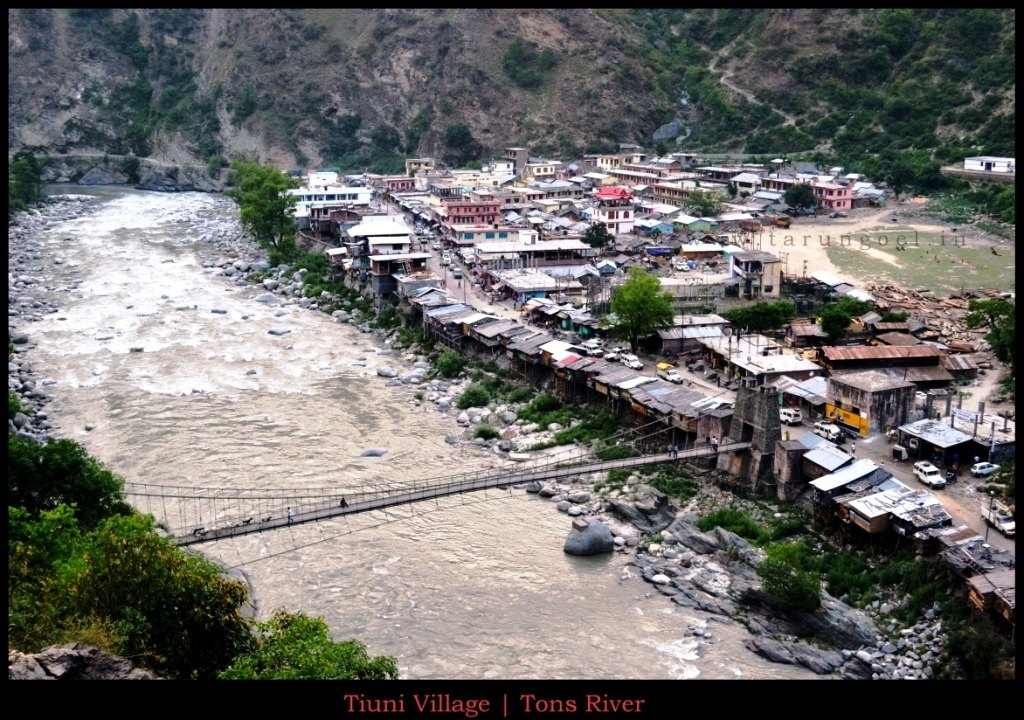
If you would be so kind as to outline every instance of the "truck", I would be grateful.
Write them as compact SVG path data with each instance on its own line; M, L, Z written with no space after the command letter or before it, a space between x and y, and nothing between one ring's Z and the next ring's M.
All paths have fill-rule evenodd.
M994 527L1006 537L1011 538L1015 537L1015 521L1013 516L1009 509L1001 503L995 503L982 509L982 516L986 523Z

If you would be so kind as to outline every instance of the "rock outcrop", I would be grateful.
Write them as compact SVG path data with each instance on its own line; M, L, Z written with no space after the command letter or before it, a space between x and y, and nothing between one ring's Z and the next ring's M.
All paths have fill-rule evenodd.
M34 654L25 654L15 650L9 651L9 680L46 680L50 679L73 680L129 680L160 679L150 671L136 667L125 658L108 654L94 647L78 643L54 646Z

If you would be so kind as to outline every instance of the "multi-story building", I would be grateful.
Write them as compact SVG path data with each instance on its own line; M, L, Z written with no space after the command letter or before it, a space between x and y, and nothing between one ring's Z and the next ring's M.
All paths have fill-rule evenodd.
M505 160L513 163L513 172L519 178L523 173L529 160L529 152L528 148L522 147L510 147L505 149Z
M781 259L769 253L761 251L748 251L733 254L730 258L730 275L739 280L739 293L741 297L749 299L766 298L779 298L782 281L782 272Z
M552 181L556 179L559 171L562 167L563 163L556 161L546 160L544 161L531 161L526 164L522 177L525 182L529 183L541 181Z
M405 174L408 176L413 176L420 171L429 172L434 170L435 166L435 158L407 158L405 161Z
M596 205L593 209L593 221L604 225L612 235L624 234L632 232L634 224L633 197L630 191L623 187L611 186L599 188L595 193Z
M459 225L489 225L499 222L502 201L495 199L447 198L442 201L446 224L450 226Z

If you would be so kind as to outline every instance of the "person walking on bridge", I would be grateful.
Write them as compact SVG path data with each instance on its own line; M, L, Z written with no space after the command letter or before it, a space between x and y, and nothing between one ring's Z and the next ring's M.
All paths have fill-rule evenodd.
M287 507L287 521L288 525L292 524L292 518L293 520L292 512L290 507L291 506Z

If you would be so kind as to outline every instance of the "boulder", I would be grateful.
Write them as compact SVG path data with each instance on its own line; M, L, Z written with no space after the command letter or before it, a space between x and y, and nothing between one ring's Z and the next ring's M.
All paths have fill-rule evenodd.
M668 526L669 531L676 539L677 543L686 547L700 554L710 554L719 549L717 539L713 536L702 532L694 525L681 519L677 519Z
M276 304L279 302L277 297L270 293L264 293L257 297L254 301L264 304L271 305Z
M571 555L584 556L613 552L615 546L613 537L609 526L602 522L597 521L589 523L583 530L572 529L565 542L564 552Z
M590 493L583 491L574 491L576 492L571 492L567 495L567 499L573 503L579 504L588 502L591 498Z
M262 281L262 285L266 290L271 291L279 287L279 282L275 279L271 278L267 278Z
M291 331L289 329L277 328L273 328L268 330L268 334L274 336L282 336L290 333Z
M843 661L842 655L835 651L819 649L801 642L785 643L766 637L754 637L744 642L746 647L757 654L773 662L803 666L818 674L828 674L833 672L841 666Z
M15 650L9 651L9 680L28 679L51 679L74 680L94 679L99 680L114 680L159 679L156 675L146 670L134 667L127 659L105 653L96 648L79 643L49 647L33 655L24 654Z
M382 448L369 448L360 453L360 457L380 457L387 453L389 450Z
M656 491L652 491L653 497L651 501L637 504L618 499L609 500L609 508L612 512L629 521L643 532L648 533L660 532L672 523L676 510L669 502L665 495Z
M398 375L397 371L392 368L387 366L383 366L378 368L376 372L378 376L386 378L394 378Z
M531 494L535 494L539 493L542 487L540 483L536 481L530 481L525 487L525 491Z

